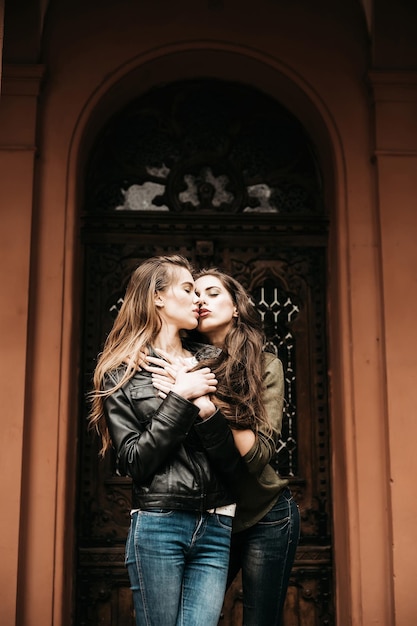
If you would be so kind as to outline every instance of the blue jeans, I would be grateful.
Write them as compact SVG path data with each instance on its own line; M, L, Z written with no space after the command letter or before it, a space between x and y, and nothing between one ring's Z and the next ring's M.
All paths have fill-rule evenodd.
M223 602L227 579L232 523L232 517L216 514L169 510L145 510L133 513L126 545L126 562L132 590L137 626L217 626Z
M283 607L300 532L300 516L297 504L293 499L289 489L284 489L274 507L253 527L233 535L232 538L228 584L232 582L241 567L242 571L243 605L243 626L277 626L281 623Z

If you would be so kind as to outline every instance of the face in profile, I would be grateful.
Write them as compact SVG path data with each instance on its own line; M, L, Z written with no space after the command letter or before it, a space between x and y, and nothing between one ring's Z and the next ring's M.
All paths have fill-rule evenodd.
M194 281L190 272L184 268L177 268L173 274L173 279L171 285L164 291L157 292L155 298L155 302L158 312L163 323L173 326L178 329L182 329L191 330L197 327L199 315L199 300L194 290Z

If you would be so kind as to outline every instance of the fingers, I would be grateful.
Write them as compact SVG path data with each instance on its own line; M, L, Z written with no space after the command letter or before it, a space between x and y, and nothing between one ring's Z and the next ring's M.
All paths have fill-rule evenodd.
M147 357L147 352L140 351L136 358L136 364L138 368L140 368L144 367L147 363L146 361Z
M173 386L175 382L162 376L156 375L158 374L153 374L152 377L152 384L156 387L170 390Z
M215 374L208 367L204 367L204 368L198 370L194 370L194 372L190 372L190 374L194 374L203 376L204 378L208 380L215 379Z
M162 392L166 395L170 392L173 386L173 384L172 383L168 383L156 381L153 380L153 386L160 392Z
M186 397L203 396L207 394L212 394L216 392L218 382L213 373L209 371L203 374L199 371L195 372L184 372L181 377L182 381L181 391L180 395L184 394ZM152 384L158 391L159 397L164 398L168 395L170 391L175 390L174 388L175 382L158 372L152 374ZM178 391L178 385L176 389Z
M208 394L215 394L218 382L213 372L207 367L197 370L189 371L193 369L189 364L185 365L180 365L177 363L173 365L161 359L153 357L147 357L148 364L143 368L152 374L152 383L157 390L160 397L166 397L170 391L174 391L187 399L191 399Z
M169 363L165 360L154 357L147 357L148 364L143 368L147 371L153 372L160 373L166 372L166 375L170 376L174 381L179 371L185 367L182 363L177 363L173 364Z
M160 358L149 356L147 356L147 361L154 364L155 365L159 366L160 368L164 368L167 363L167 361Z
M139 371L146 369L147 363L148 353L146 347L144 350L137 353L129 356L124 361L129 368L133 368Z
M203 373L203 369L191 372L183 372L176 380L176 385L174 386L174 390L178 390L179 395L185 395L186 398L191 399L204 395L215 393L217 388L217 380L214 374L209 370Z
M159 375L165 377L170 377L170 374L166 370L159 367L155 367L148 365L147 365L142 368L154 375Z
M171 363L171 359L169 354L168 353L161 349L155 349L156 352L161 355L164 360L170 363ZM149 357L152 358L156 358L154 357Z

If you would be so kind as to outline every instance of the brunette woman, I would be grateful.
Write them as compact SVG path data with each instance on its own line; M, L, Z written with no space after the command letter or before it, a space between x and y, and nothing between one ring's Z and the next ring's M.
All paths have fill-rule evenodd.
M101 435L103 456L112 445L115 450L117 473L131 477L133 486L131 522L126 548L126 563L131 583L137 626L217 626L226 585L234 501L229 489L222 483L196 433L198 428L215 409L205 396L216 391L217 380L208 367L190 371L194 362L190 351L182 340L180 331L194 329L198 322L199 301L194 290L194 282L188 260L179 256L153 258L146 261L135 270L130 280L122 306L107 339L95 369L90 422ZM152 384L151 374L135 366L144 352L156 357L162 354L173 361L180 359L183 366L177 371L175 382L165 398L161 399ZM218 433L209 428L216 439Z
M215 269L199 272L195 278L196 292L200 300L199 334L213 347L200 352L200 358L215 372L218 383L216 392L211 395L211 400L220 410L198 432L213 462L233 489L237 498L237 509L234 521L228 581L229 586L241 568L243 589L243 626L277 626L281 624L282 612L299 536L300 518L298 508L288 487L288 481L280 477L269 463L275 453L282 423L282 411L284 395L284 380L281 362L273 355L263 351L264 337L253 306L244 288L230 276ZM234 445L213 446L207 426L214 421L226 423L233 435ZM163 395L169 388L168 378L154 370L154 381ZM239 465L234 461L237 448L244 463ZM169 365L165 374L175 375ZM159 362L149 359L154 366Z

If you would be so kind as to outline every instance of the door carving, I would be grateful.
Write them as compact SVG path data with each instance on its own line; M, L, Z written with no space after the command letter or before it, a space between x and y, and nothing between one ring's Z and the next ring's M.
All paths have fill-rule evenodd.
M273 463L288 479L301 511L302 524L301 537L285 606L285 626L334 624L329 433L327 398L326 328L326 261L327 219L322 204L318 169L308 141L295 121L277 104L248 88L245 93L246 108L239 117L235 107L241 100L243 87L200 81L168 88L168 94L152 94L120 115L105 131L92 156L86 179L86 204L81 226L84 249L84 292L80 414L75 625L134 626L132 602L124 562L124 544L129 524L130 480L114 476L112 456L98 460L98 442L87 430L85 395L89 388L95 359L119 309L127 280L135 267L151 255L179 253L189 258L196 268L213 265L223 268L244 284L262 316L269 346L283 362L286 378L285 414L282 436ZM241 626L241 586L239 575L226 596L220 626ZM131 127L145 110L154 131L151 142L146 134L149 124ZM266 138L259 121L272 131ZM176 114L175 134L173 128L172 111ZM224 98L219 110L219 93Z

